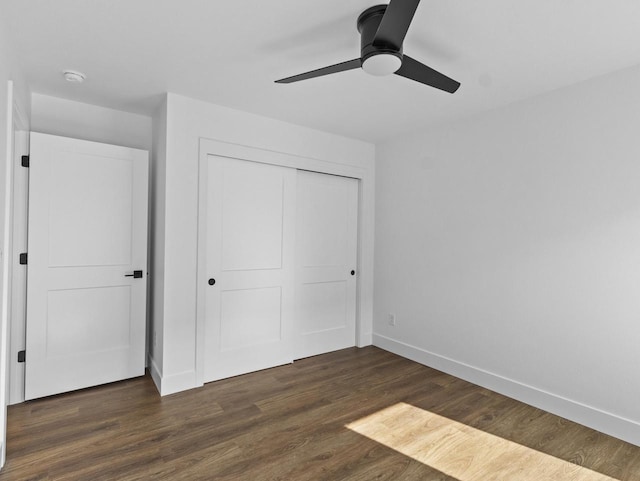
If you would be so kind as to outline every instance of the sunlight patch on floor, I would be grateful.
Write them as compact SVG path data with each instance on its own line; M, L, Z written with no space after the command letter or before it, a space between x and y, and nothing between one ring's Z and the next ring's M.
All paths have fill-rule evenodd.
M477 429L405 403L398 403L347 425L349 429L461 481L484 481L488 480L529 481L611 481L616 479Z

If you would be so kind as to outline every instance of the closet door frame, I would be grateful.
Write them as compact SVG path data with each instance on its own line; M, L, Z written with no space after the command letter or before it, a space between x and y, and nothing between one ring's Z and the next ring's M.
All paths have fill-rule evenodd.
M359 180L358 225L358 271L362 265L363 240L362 231L364 215L362 211L363 201L363 180L365 180L365 172L363 168L313 158L305 157L210 139L200 139L199 157L198 228L196 310L196 383L201 386L204 382L204 364L205 360L204 335L206 314L205 309L205 299L208 277L206 270L206 235L208 184L208 156L212 155L285 167L308 171L354 178ZM361 313L365 302L371 302L362 298L362 283L358 272L358 279L356 297L356 344L359 348L370 343L363 340L368 333L364 333Z

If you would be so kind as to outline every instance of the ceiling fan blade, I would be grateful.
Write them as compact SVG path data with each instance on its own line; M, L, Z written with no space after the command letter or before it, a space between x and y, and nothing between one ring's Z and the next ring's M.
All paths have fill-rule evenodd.
M404 54L401 67L395 74L424 84L450 93L455 93L461 84L445 75L423 64Z
M387 7L374 38L373 43L374 47L390 47L396 50L400 50L414 15L421 0L392 0Z
M351 60L308 72L274 81L277 83L291 83L299 81L327 75L345 71L360 68L362 64L361 58Z

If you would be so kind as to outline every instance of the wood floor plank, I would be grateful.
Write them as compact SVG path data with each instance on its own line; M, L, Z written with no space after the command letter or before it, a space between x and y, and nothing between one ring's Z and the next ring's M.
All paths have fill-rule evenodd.
M348 349L297 361L292 364L212 383L205 387L161 398L149 376L11 406L8 411L7 463L0 475L0 481L27 480L214 480L218 481L413 480L465 481L486 480L528 481L534 471L540 480L640 481L640 448L600 433L374 347ZM362 435L355 427L371 430Z

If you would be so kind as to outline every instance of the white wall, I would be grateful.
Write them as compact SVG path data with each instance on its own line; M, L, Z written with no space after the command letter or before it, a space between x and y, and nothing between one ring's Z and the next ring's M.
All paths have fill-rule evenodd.
M156 383L160 384L163 370L164 296L165 208L166 172L167 118L167 105L166 97L153 118L153 142L150 166L151 172L149 214L150 218L149 233L149 266L150 264L148 291L148 350L149 356L148 365Z
M376 200L374 343L640 445L640 241L640 66L564 89L471 119L378 146ZM397 327L388 326L388 313L397 314Z
M50 134L147 150L151 150L152 136L152 119L149 117L79 102L33 93L32 98L32 131Z
M364 328L359 343L371 343L373 271L373 209L374 147L370 144L194 100L174 94L167 94L167 114L165 200L165 224L160 231L156 225L155 236L163 236L164 248L164 284L156 287L153 296L162 298L162 346L158 348L162 353L162 363L153 379L160 378L160 389L163 394L198 386L198 379L195 355L196 341L196 287L199 142L201 138L206 138L300 156L339 164L354 165L366 169L367 174L363 184L363 257L360 268L361 299L360 314ZM159 324L154 318L154 325L158 328Z

